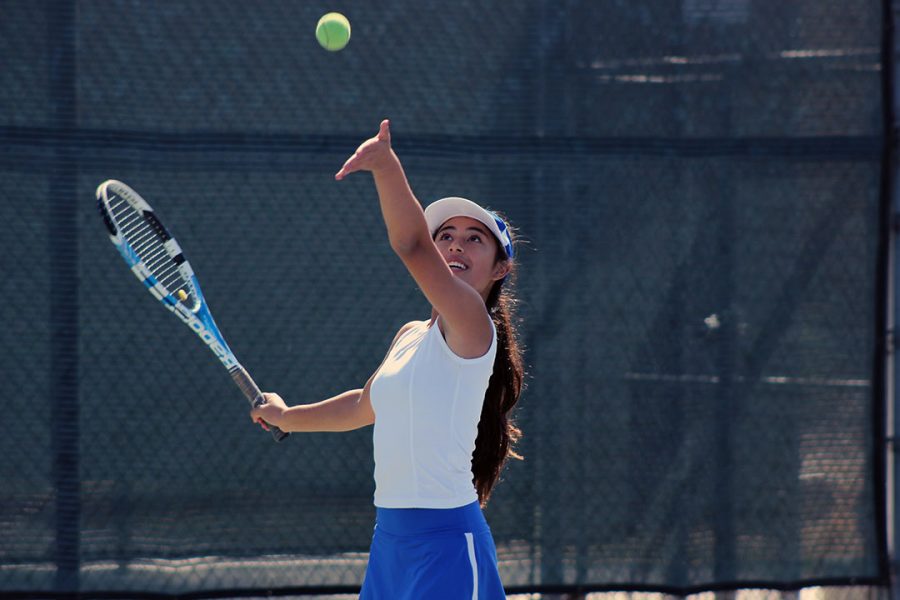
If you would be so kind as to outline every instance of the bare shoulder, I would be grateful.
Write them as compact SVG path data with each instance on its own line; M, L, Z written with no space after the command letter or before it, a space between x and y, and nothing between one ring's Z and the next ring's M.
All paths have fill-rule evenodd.
M392 347L397 341L402 336L408 331L413 328L424 323L424 321L410 321L402 326L398 331L395 336L391 345Z
M422 321L412 321L405 324L398 330L388 348L381 364L384 364L398 340L408 331L417 325L422 323ZM378 371L381 367L379 366L369 379L365 386L366 394L368 394L368 390L371 383Z
M398 332L397 336L401 335L407 331L412 328L426 323L425 321L414 320L416 321L411 321L403 325Z

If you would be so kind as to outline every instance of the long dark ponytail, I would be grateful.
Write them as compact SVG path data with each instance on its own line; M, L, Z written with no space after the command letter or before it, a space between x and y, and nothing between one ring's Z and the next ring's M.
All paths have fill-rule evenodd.
M508 458L523 459L513 448L523 433L516 425L511 412L518 400L523 388L524 376L524 365L517 335L516 300L509 281L500 280L494 284L485 302L497 330L497 351L491 376L483 404L472 462L473 479L481 506L485 506ZM503 248L498 248L498 260L507 260ZM511 272L510 279L515 276Z

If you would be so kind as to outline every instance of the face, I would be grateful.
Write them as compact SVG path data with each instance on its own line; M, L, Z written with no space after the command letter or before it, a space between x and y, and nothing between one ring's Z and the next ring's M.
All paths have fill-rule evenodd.
M486 226L476 219L461 216L449 219L439 227L434 238L436 246L454 274L468 283L486 298L495 281L503 278L508 273L508 261L496 261L500 244Z

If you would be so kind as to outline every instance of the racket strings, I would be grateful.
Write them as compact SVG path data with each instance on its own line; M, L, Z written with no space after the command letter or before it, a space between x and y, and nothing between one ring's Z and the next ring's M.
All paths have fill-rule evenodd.
M182 301L187 301L192 289L165 244L168 237L158 220L151 212L137 210L127 201L118 196L108 203L109 211L121 235L147 269L161 286L169 293L177 295L179 291L183 290L185 297Z
M127 215L124 220L120 224L120 229L128 234L132 231L135 225L139 224L140 216L133 212Z
M148 269L161 284L168 289L173 282L183 281L183 276L165 249L161 252L155 252L153 257L145 260Z
M129 203L117 196L113 196L117 201L108 201L109 212L118 224L120 230L129 231L137 224L143 220L138 212L132 208Z
M144 254L139 246L136 250L146 264L156 264L157 259L161 259L164 263L167 257L168 259L168 254L164 246L160 246L148 251Z
M170 289L174 293L186 286L182 275L176 267L169 269L157 276L157 278L166 289Z
M151 265L155 259L166 252L163 243L151 228L145 223L141 223L132 228L130 233L123 232L123 236L135 252L153 273L154 270Z
M138 237L144 238L143 235L150 231L145 222L140 212L129 203L119 196L115 196L115 201L110 199L107 204L109 212L117 226L118 230L128 243L133 249L137 244Z

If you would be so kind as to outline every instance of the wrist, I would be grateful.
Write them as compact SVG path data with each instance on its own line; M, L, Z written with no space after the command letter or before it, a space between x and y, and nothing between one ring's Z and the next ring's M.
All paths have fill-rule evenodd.
M279 423L272 423L278 425L281 429L293 431L301 419L300 414L304 408L302 404L296 406L286 407L282 408L277 417Z
M398 171L402 173L402 168L399 159L392 148L388 148L387 153L376 163L372 165L371 172L375 175L389 175Z

